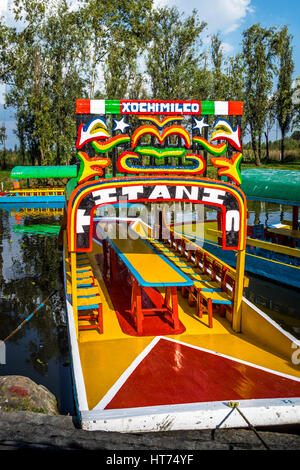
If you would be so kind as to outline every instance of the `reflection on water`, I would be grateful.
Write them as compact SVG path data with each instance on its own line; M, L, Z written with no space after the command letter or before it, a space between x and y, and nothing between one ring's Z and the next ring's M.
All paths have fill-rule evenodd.
M55 225L60 223L60 215L56 212L52 218L49 212L38 213L35 217L32 212L28 214L12 213L0 210L0 339L4 339L54 290L58 289L58 293L52 297L46 307L42 308L29 322L10 339L6 343L6 365L0 365L0 375L23 375L29 377L37 383L46 386L58 399L60 412L64 414L74 414L73 405L68 342L66 327L65 308L61 274L61 253L57 248L57 237L37 234L17 233L12 229L16 224L29 226L34 224Z
M245 290L244 295L252 302L273 319L281 326L296 337L300 339L300 290L295 288L290 288L284 285L247 273L249 280L249 287ZM292 206L254 201L248 201L248 225L258 224L262 223L266 227L273 224L282 222L284 220L292 220ZM209 218L216 218L216 211L210 211Z
M249 285L244 292L245 297L257 306L274 320L285 330L289 332L300 340L300 290L295 288L289 288L279 283L271 282L264 278L261 278L250 273L245 273L249 279Z
M0 339L4 339L9 334L54 290L58 288L58 293L51 299L48 306L43 308L17 333L6 344L6 365L0 365L0 375L23 375L29 377L37 383L45 386L58 398L60 411L64 414L74 414L69 354L62 277L62 256L57 247L57 236L47 236L43 234L32 234L13 230L14 225L56 225L60 223L62 209L56 209L52 214L47 210L16 210L12 208L10 213L0 209ZM269 315L285 329L300 339L300 298L299 291L247 274L250 281L245 293L246 297ZM250 216L249 223L259 223L272 224L291 217L291 207L250 202L248 206ZM216 212L208 208L201 214L207 219L216 219ZM197 221L202 216L198 210ZM186 216L189 210L184 210Z
M300 338L300 293L299 289L293 288L253 275L250 273L245 273L249 279L249 286L244 292L245 297L256 305L278 323L283 328L298 338ZM247 201L248 213L248 225L258 224L262 223L266 227L273 224L282 222L284 220L292 220L292 206L254 201ZM216 211L208 209L205 212L206 219L216 220Z
M262 223L266 226L282 222L283 219L287 219L292 220L292 206L254 201L249 201L247 202L249 217L248 222L250 225Z

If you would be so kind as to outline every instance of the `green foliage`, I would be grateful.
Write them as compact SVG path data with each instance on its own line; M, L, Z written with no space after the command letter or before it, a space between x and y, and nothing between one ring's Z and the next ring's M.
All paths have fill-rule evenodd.
M282 135L281 144L281 162L284 158L284 146L285 136L291 125L293 117L293 104L292 99L294 91L292 85L292 76L294 69L294 65L292 55L291 37L288 33L288 29L285 25L277 35L276 40L276 50L279 64L278 69L278 81L275 96L275 114L281 130Z
M299 141L300 139L300 131L294 131L292 135L291 134L291 139L293 139L297 141Z
M245 83L244 96L244 106L247 124L249 124L252 143L252 148L255 156L256 164L260 166L261 139L264 127L266 123L268 106L268 98L271 93L273 84L273 79L272 72L274 52L273 43L272 43L274 32L273 28L266 29L258 24L255 24L243 32L243 41L242 48L244 68Z
M4 145L6 138L7 138L6 129L5 125L2 125L0 128L0 145Z
M80 13L80 18L82 22L82 36L85 41L87 49L91 50L91 67L89 68L90 82L90 88L89 97L94 98L95 84L98 72L103 70L103 65L106 70L105 81L110 83L106 86L109 93L116 91L119 93L126 87L125 83L121 85L117 83L118 76L121 82L124 78L128 83L128 77L132 72L133 63L135 60L140 49L144 46L147 39L147 23L152 4L152 0L100 0L84 0L84 6Z
M27 151L31 164L59 164L68 162L74 140L75 126L73 116L76 97L82 93L85 80L81 76L81 68L78 59L80 55L80 39L75 14L69 11L66 1L62 0L56 3L56 8L44 1L22 0L16 2L16 19L20 18L21 11L28 23L25 29L20 33L11 29L10 34L10 39L14 52L14 68L12 72L14 84L7 96L7 104L16 108L17 134L19 138L23 160Z
M201 44L200 35L206 25L205 23L200 21L194 10L190 17L182 19L180 14L176 7L171 8L161 8L153 11L152 17L151 40L147 50L147 58L146 63L151 85L151 97L157 99L185 99L193 97L195 90L193 86L193 79L197 75L201 59L203 56L200 48Z
M224 95L226 92L226 81L223 74L222 69L223 60L222 43L220 39L219 34L216 34L211 36L211 55L213 67L212 80L213 81L212 88L212 94L215 100L220 100L224 99Z

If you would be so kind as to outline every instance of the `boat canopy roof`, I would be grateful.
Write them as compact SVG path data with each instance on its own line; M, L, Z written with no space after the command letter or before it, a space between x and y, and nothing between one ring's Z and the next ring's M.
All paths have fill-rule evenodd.
M77 176L77 165L63 165L59 166L17 166L13 168L10 174L10 179L29 179L38 178L42 179L49 178L72 178Z
M248 200L254 200L270 202L289 205L300 206L300 171L295 171L271 169L246 169L241 171L242 177L242 183L241 188L244 192Z

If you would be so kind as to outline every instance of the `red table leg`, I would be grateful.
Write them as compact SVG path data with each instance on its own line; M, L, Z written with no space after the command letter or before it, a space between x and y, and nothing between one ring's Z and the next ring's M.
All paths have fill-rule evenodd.
M176 285L171 287L172 301L172 310L173 314L172 314L174 325L174 329L178 329L179 327L178 307L177 289Z
M164 302L164 307L169 310L170 313L172 318L174 330L179 328L178 305L177 290L177 287L176 286L166 287L165 299Z

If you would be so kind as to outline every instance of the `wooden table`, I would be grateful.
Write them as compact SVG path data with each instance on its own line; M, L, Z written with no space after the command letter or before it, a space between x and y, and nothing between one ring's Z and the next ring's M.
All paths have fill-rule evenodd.
M105 240L102 240L105 262L108 266L108 256L110 260L110 271L114 279L117 275L116 255L121 259L131 273L132 283L131 308L131 314L136 318L137 332L142 334L143 326L143 320L146 313L157 311L170 313L172 319L174 330L179 327L178 311L177 288L183 286L188 287L193 285L193 281L184 273L160 252L150 245L147 241L140 238L134 239L112 239L107 236ZM155 309L156 308L147 309L142 307L142 289L146 287L159 287L165 289L163 308Z

